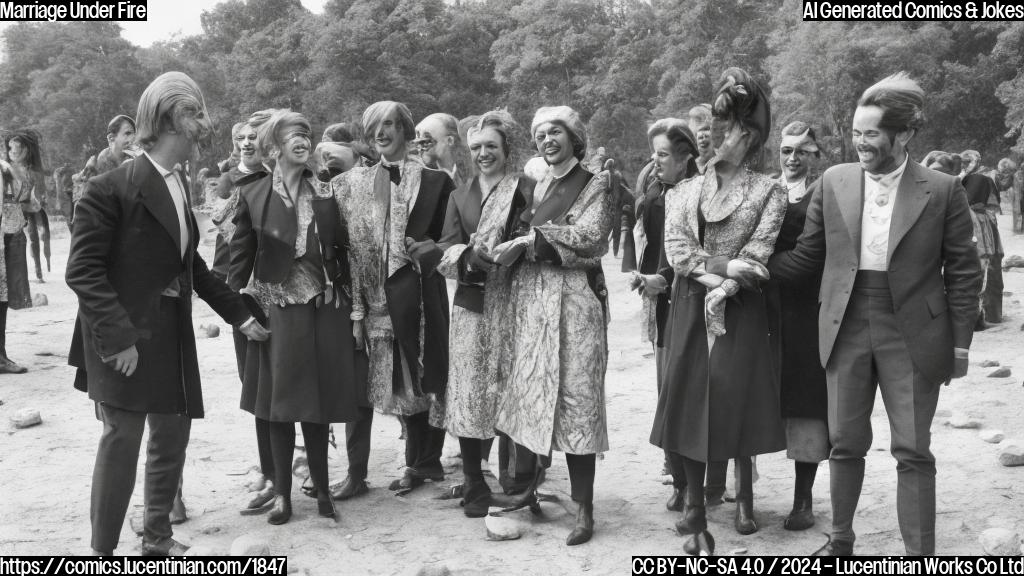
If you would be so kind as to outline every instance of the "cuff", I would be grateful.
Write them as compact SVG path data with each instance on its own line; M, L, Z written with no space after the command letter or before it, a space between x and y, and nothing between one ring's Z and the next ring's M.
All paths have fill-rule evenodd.
M239 325L239 329L244 329L257 320L254 316L250 316L247 320L243 322Z
M954 349L954 357L957 359L967 359L969 356L969 349L956 347Z

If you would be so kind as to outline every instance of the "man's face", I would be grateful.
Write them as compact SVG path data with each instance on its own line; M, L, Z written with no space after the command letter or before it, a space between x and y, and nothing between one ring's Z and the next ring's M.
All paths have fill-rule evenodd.
M554 166L564 163L573 157L573 147L571 137L566 129L560 124L552 122L544 122L538 126L534 133L534 140L538 151L549 165Z
M416 127L415 134L416 138L415 143L420 153L423 162L427 164L438 163L450 159L453 140L439 119L429 118L420 122Z
M906 131L894 134L890 130L882 128L880 124L883 114L883 109L877 106L858 106L854 114L852 130L852 141L857 150L859 162L865 171L875 174L884 174L896 169L905 157L905 145L909 141L911 134Z
M695 136L698 150L697 151L698 155L702 158L710 157L714 152L712 141L711 125L710 121L698 120L691 119L689 123L689 127Z
M481 130L473 132L469 135L468 140L471 156L481 175L487 177L494 176L504 171L507 158L503 147L501 135L494 127L487 127Z
M279 159L282 162L299 165L305 164L309 159L311 150L311 142L308 134L301 131L295 131L285 134L284 141Z
M135 128L128 122L122 122L117 133L112 135L108 135L109 145L113 151L120 154L126 149L130 148L134 145L135 135Z
M213 126L205 108L201 103L194 99L181 102L175 106L173 114L174 126L177 132L187 137L192 143L203 147L208 145L213 132Z
M251 168L257 166L261 163L262 159L260 152L257 145L257 133L256 129L246 123L239 131L235 138L235 142L238 147L241 160L246 166Z
M406 142L398 111L392 109L374 129L373 134L375 147L379 154L385 159L392 162L400 160L405 157Z

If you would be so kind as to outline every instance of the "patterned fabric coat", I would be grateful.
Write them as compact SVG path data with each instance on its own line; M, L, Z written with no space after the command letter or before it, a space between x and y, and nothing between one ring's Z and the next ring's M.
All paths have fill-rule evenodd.
M608 450L604 384L608 356L605 302L601 258L607 252L609 235L618 215L608 189L608 176L605 171L593 177L579 166L564 177L553 182L542 201L534 202L532 223L538 239L512 271L513 337L491 354L509 358L510 371L506 390L500 405L497 428L534 453L548 454L552 449L574 454L591 454ZM559 210L549 219L550 207L568 203L567 209Z
M666 331L665 373L651 436L652 444L703 462L779 451L785 447L780 411L778 379L774 369L765 299L760 289L742 289L727 301L724 312L724 334L709 342L703 302L708 290L690 276L703 263L709 272L724 275L724 266L733 258L764 266L771 255L786 212L787 197L784 189L769 177L744 169L726 189L717 190L715 170L710 166L705 174L681 182L667 193L664 250L676 274L671 299L672 303Z
M481 247L489 251L510 237L515 220L532 194L534 182L528 178L508 175L491 190L482 194L477 179L468 181L454 192L449 202L443 244L449 244L438 268L446 277L460 281L453 309L450 336L451 355L455 360L450 362L446 405L445 428L454 436L486 439L494 436L498 404L508 369L493 352L511 337L513 318L509 303L511 296L511 268L497 266L485 274L469 270L466 261L470 252ZM482 309L474 310L478 298L473 292L482 293ZM460 298L460 292L467 292L466 297Z

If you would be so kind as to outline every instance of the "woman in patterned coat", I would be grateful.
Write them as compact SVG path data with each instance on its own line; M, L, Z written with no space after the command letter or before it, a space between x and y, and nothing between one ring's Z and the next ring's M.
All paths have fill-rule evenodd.
M452 193L448 204L444 234L440 243L446 250L437 271L458 282L451 319L450 342L451 357L457 359L449 364L445 429L460 440L464 478L463 491L465 516L482 517L486 515L491 501L491 491L484 478L481 467L485 440L493 438L499 398L503 388L503 370L492 353L511 332L509 299L511 286L510 268L494 266L489 254L497 245L510 239L521 213L531 200L535 182L516 173L515 153L520 128L506 111L486 113L468 132L469 148L477 176L465 182Z
M507 386L499 410L497 428L517 443L539 455L548 455L551 450L565 451L574 501L579 505L575 527L566 540L568 545L583 544L593 535L593 486L597 453L608 449L604 386L607 358L607 294L600 260L608 249L608 239L617 214L610 198L607 172L593 175L580 165L586 151L586 132L577 112L564 106L538 109L531 126L534 142L550 168L535 190L532 206L520 219L527 233L498 247L492 252L499 263L515 262L512 273L513 338L505 340L503 349L491 352L509 366Z
M741 69L731 68L723 73L713 108L716 121L725 122L724 139L703 175L684 181L667 193L664 251L675 272L666 340L665 378L659 400L650 442L668 451L674 468L685 471L687 490L684 518L675 525L681 534L695 536L686 542L688 553L713 552L713 540L707 532L703 496L706 462L735 458L738 470L736 528L742 535L757 531L752 508L751 456L778 451L785 447L780 414L778 381L774 373L765 300L756 280L768 277L764 267L773 250L786 211L786 193L776 181L750 170L745 164L762 148L771 126L768 102L758 84Z

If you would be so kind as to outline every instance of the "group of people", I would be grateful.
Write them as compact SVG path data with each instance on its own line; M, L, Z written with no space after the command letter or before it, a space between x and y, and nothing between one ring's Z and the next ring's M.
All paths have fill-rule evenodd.
M880 388L893 431L892 452L898 463L897 513L908 554L934 554L935 464L928 443L940 385L965 374L983 277L964 180L929 169L909 159L908 145L923 124L924 91L901 73L868 88L856 104L852 132L860 162L834 166L819 176L820 145L809 122L793 121L781 130L778 178L750 168L771 135L770 103L758 82L742 69L729 68L718 78L713 103L694 106L686 119L660 118L647 129L652 161L639 172L633 208L622 218L621 176L607 160L587 170L588 133L580 115L567 105L538 108L527 131L502 109L463 119L432 113L417 124L405 104L382 100L367 107L359 124L332 124L315 148L310 121L291 109L263 109L232 128L232 156L204 178L219 236L212 270L199 255L190 181L181 170L213 133L201 91L185 73L163 73L144 91L130 128L141 153L86 180L76 206L66 278L80 303L69 362L78 369L75 385L89 394L104 425L94 469L91 510L93 552L113 554L132 492L143 426L149 424L142 552L161 556L185 552L170 530L192 419L204 416L191 315L193 290L234 328L242 409L253 415L263 483L241 510L280 525L292 518L292 463L298 422L307 450L310 478L301 490L316 500L318 515L338 520L336 502L366 494L373 412L398 416L404 432L406 469L388 488L401 495L444 477L441 456L446 435L459 438L464 481L446 491L470 518L485 516L490 507L539 509L539 489L553 450L565 453L577 515L565 544L579 545L593 538L596 455L609 449L604 391L607 362L608 291L601 261L624 222L633 227L624 246L630 285L643 299L642 337L654 345L658 393L650 441L663 450L674 489L666 507L683 514L676 525L688 554L714 553L705 507L721 503L728 460L736 465L735 530L744 535L759 530L753 506L754 456L784 450L794 462L794 503L784 527L798 531L813 526L812 489L819 462L830 460L833 529L824 554L853 554L853 522L871 438L871 407ZM330 424L345 423L348 475L342 483L329 484L327 454ZM481 469L498 436L502 491L494 492ZM520 154L530 147L538 154L525 166ZM458 286L450 306L446 278ZM126 123L112 127L115 141Z

